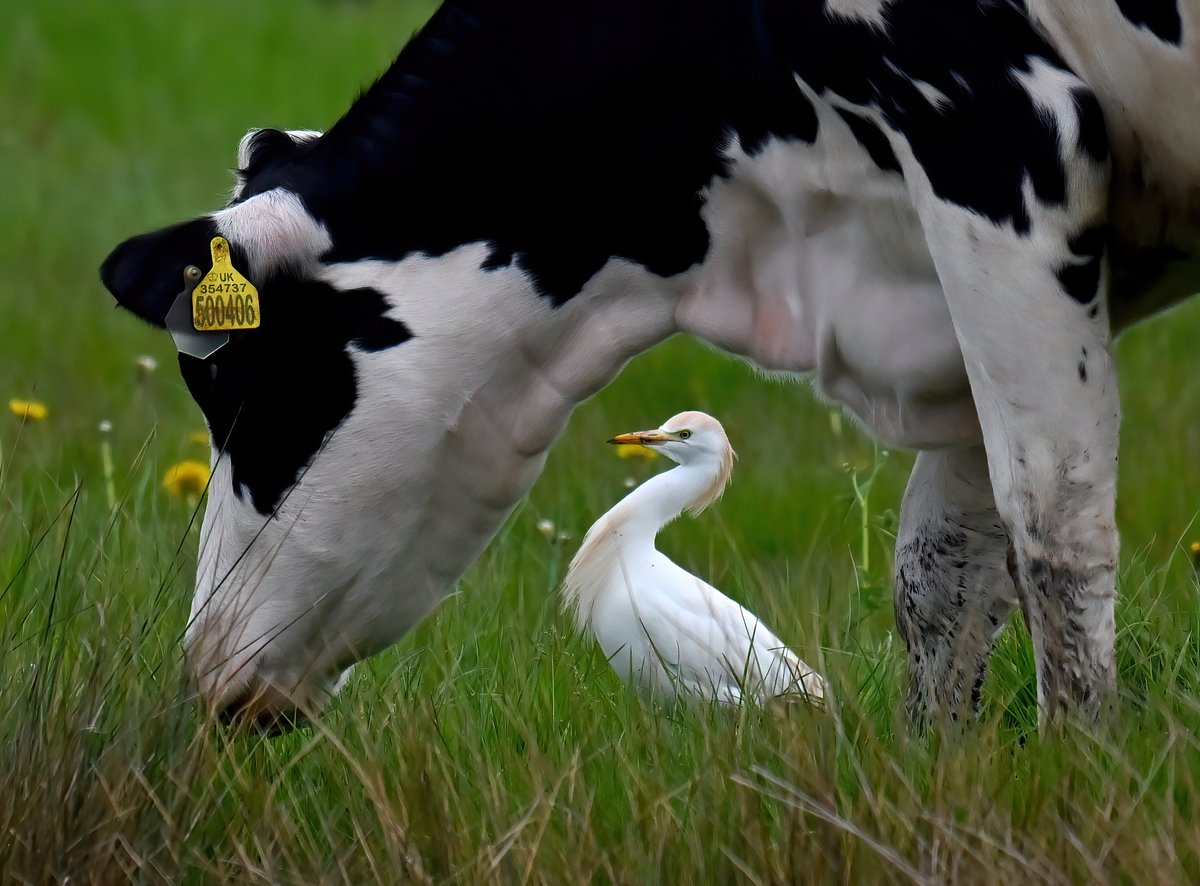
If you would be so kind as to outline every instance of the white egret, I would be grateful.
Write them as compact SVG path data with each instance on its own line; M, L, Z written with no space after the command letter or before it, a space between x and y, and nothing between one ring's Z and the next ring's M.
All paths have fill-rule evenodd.
M570 565L563 586L564 608L573 609L578 626L596 637L614 669L621 677L655 693L692 695L733 705L748 697L761 701L774 696L795 695L817 705L824 704L825 682L752 613L699 578L681 568L654 548L657 533L686 509L696 515L721 496L730 477L735 456L721 423L704 413L691 411L674 416L658 429L616 436L607 442L651 447L679 464L639 486L591 526Z

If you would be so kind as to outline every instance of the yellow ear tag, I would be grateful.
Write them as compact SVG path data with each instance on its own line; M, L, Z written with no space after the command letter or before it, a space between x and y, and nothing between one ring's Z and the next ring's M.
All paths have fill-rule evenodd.
M258 289L232 266L228 242L222 237L212 238L210 246L213 266L192 291L192 307L193 325L197 331L227 331L259 328L261 322Z

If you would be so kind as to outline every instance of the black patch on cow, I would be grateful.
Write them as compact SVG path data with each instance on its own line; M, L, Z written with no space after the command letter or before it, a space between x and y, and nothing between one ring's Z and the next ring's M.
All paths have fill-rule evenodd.
M1063 265L1057 272L1057 277L1065 292L1082 305L1090 303L1097 296L1104 253L1108 235L1107 225L1096 225L1085 229L1070 239L1068 245L1072 253L1079 258Z
M468 242L490 243L489 269L514 263L529 272L541 293L561 305L614 256L628 259L661 276L673 276L704 260L710 239L700 213L708 184L727 170L721 152L733 134L751 154L773 137L811 141L817 136L817 116L775 44L766 4L702 4L637 0L516 0L512 3L448 0L403 51L395 63L322 138L257 171L243 191L244 198L280 185L294 191L328 228L335 244L330 262L370 258L396 260L417 252L438 257Z
M877 29L863 22L828 15L822 2L773 3L776 18L773 29L795 70L817 93L830 93L853 104L880 110L887 125L906 139L938 197L1026 233L1031 222L1021 189L1027 180L1039 200L1048 205L1064 204L1067 178L1056 124L1037 108L1015 74L1030 71L1035 58L1055 67L1066 67L1054 49L1035 31L1019 1L895 0L887 7L887 29ZM1090 118L1081 132L1081 146L1091 157L1106 151L1102 129ZM934 106L917 86L923 83L945 95L947 101ZM1091 118L1090 96L1081 90L1076 104Z
M723 85L718 77L716 36L706 15L688 19L664 15L660 4L613 4L511 3L447 2L389 70L320 141L302 163L283 163L250 181L245 196L281 184L299 192L309 209L327 225L336 245L327 260L398 259L415 252L439 256L471 241L492 243L489 268L515 262L530 273L541 291L559 303L571 297L614 255L628 258L663 276L679 273L705 257L709 234L699 215L702 187L723 169L716 149L724 136ZM665 46L689 48L679 53L662 51Z
M1182 40L1182 23L1177 0L1116 0L1118 8L1127 20L1138 27L1149 31L1164 42L1178 46Z
M263 319L261 328L233 334L230 343L206 361L180 354L179 361L184 380L209 423L215 445L230 457L233 490L241 498L248 494L255 509L264 515L272 513L333 430L339 426L357 402L357 381L349 348L378 351L401 344L413 336L405 324L385 316L388 306L384 296L374 289L338 290L318 282L279 277L259 287Z
M884 171L893 172L901 172L901 167L886 136L875 123L863 116L838 108L838 113L848 125L854 137L864 148L877 167Z
M1078 119L1078 149L1095 163L1106 162L1109 156L1109 144L1107 130L1101 106L1093 93L1081 91L1076 91L1074 98Z

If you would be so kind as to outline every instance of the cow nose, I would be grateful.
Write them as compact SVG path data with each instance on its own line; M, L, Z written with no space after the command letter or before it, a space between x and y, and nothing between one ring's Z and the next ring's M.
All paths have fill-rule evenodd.
M250 731L271 737L288 733L295 729L310 725L307 716L287 696L268 684L256 682L223 706L217 716L218 722L235 729Z

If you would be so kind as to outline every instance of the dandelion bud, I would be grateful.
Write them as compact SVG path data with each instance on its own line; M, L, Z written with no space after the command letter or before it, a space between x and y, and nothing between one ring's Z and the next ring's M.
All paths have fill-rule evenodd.
M13 398L8 403L10 411L15 415L26 421L42 421L47 417L48 411L46 405L38 401L17 399Z

